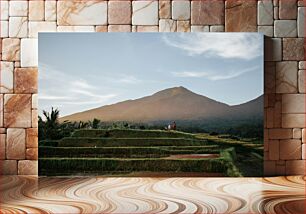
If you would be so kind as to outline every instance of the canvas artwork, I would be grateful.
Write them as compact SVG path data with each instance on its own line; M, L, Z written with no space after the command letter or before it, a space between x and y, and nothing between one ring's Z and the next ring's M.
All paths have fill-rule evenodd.
M256 33L96 33L39 33L39 175L52 176L71 176L88 175L111 176L151 176L156 177L189 176L217 177L228 176L263 176L263 123L264 119L263 92L263 35Z

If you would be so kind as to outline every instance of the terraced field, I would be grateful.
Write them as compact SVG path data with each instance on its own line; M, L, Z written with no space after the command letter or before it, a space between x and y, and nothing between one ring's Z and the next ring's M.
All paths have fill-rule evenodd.
M195 173L205 176L242 176L238 167L236 150L249 152L249 150L256 151L253 144L247 142L235 141L229 139L216 136L204 135L195 135L187 133L174 131L113 129L114 130L81 130L75 131L71 137L66 138L56 141L43 141L39 143L39 175L54 175L58 176L75 175L87 175L140 176L152 173L157 176L165 174L172 176L183 173L187 176L191 176ZM257 146L260 155L261 149Z

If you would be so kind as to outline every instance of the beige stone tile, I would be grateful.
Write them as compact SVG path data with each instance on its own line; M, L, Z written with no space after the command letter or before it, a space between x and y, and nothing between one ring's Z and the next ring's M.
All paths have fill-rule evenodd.
M2 59L8 61L16 61L20 60L20 39L14 38L7 38L2 40Z
M135 25L158 25L158 12L159 14L158 7L158 2L156 1L133 1L132 4L132 24Z
M6 153L6 134L0 134L0 159L3 160L5 159Z
M226 2L225 17L225 31L230 32L257 32L257 19L255 14L257 13L257 2L254 0L250 0L246 1L242 0L227 0ZM219 0L220 4L223 2Z
M191 4L191 24L194 25L221 25L225 23L224 19L225 15L224 10L225 6L223 1L213 0L209 1L192 1Z
M274 13L273 17L275 19L273 20L278 20L279 18L279 7L274 7L274 11L273 9Z
M269 143L269 160L279 160L279 140L270 140Z
M45 10L45 5L44 1L37 0L33 1L34 0L30 1L29 2L29 20L34 21L40 21L44 20L45 16L44 12Z
M283 41L283 60L293 60L300 61L305 59L304 56L304 50L306 46L305 45L304 38L284 38Z
M277 62L276 65L276 93L295 93L298 91L297 88L297 78L298 74L297 65L298 67L297 62L290 61L286 62Z
M96 26L95 29L96 32L107 32L108 30L108 26L106 25L102 26Z
M109 1L108 6L108 23L111 24L131 24L131 1Z
M258 26L258 31L259 33L263 33L264 35L269 37L273 37L273 34L274 30L273 26Z
M1 61L0 64L0 71L1 69L0 76L0 93L12 93L13 91L13 78L14 64L13 62L9 62Z
M264 67L265 70L264 75L264 90L265 94L274 93L275 93L275 89L276 79L275 81L276 75L276 71L275 73L276 66L274 62L265 62Z
M305 173L305 165L306 161L304 160L289 160L291 161L286 161L286 175L300 175Z
M282 98L282 113L306 113L305 104L305 94L284 94Z
M61 0L57 2L57 24L65 26L74 25L78 26L83 25L107 25L107 1L98 1L94 0L80 1L71 1Z
M108 25L108 32L131 32L131 25Z
M6 134L6 128L0 128L0 134Z
M207 26L203 25L195 25L191 26L191 32L209 32L209 26L205 25Z
M29 148L37 148L38 146L38 129L36 128L30 128L26 129L26 147Z
M95 30L94 26L58 26L57 28L57 32L95 32Z
M5 94L4 97L4 125L5 127L20 128L26 128L31 127L31 94Z
M28 148L30 149L26 149L26 159L29 160L38 160L38 148Z
M190 32L190 22L188 21L177 21L177 32Z
M301 159L301 140L293 139L289 139L291 140L280 140L279 144L280 152L280 159L283 160L297 160Z
M6 21L0 21L0 36L1 38L5 38L9 36L8 27L8 23L10 22Z
M171 17L171 1L167 0L169 1L166 1L162 0L164 1L159 1L159 18L162 19L170 19Z
M137 32L137 26L132 26L132 32Z
M3 21L5 21L3 20L7 21L9 17L8 11L9 13L9 2L4 0L2 1L0 1L0 20Z
M303 128L302 131L302 143L306 143L306 128Z
M287 129L278 128L274 129L269 129L269 139L291 139L293 134L292 131L292 129Z
M3 94L0 94L0 127L4 127L3 126L3 112L4 110L3 105L4 107L3 101L4 103L3 98ZM2 133L1 131L0 133ZM0 128L1 129L3 128Z
M15 93L37 93L37 89L38 73L37 68L17 68L16 70L15 68L14 79L14 89Z
M24 38L28 36L28 29L27 24L28 26L28 21L27 17L10 17L9 20L9 37L13 37Z
M225 29L223 25L212 25L214 26L210 26L210 32L224 32Z
M298 0L297 4L298 4L299 7L305 7L306 5L304 1L305 0Z
M282 61L282 42L280 38L265 38L264 41L264 53L265 61Z
M265 0L261 1L262 0L258 1L258 8L257 21L258 25L273 25L273 4L272 0Z
M21 39L21 67L37 67L38 63L38 40L33 38L29 39L28 38L26 39Z
M20 160L22 161L18 161L18 175L38 175L38 161L34 160Z
M299 64L299 69L304 70L306 69L306 61L300 61Z
M136 26L137 28L137 32L157 32L159 31L159 27L157 26Z
M296 139L301 139L302 137L302 129L300 128L294 128L293 131L293 138Z
M56 7L57 1L53 0L49 0L45 1L45 20L48 21L56 21Z
M6 158L9 159L14 159L16 160L25 159L25 139L26 141L25 129L15 128L8 128L7 131L6 151Z
M306 158L306 144L302 144L302 159L305 160Z
M298 75L298 89L299 93L305 93L306 89L305 91L305 83L306 85L305 78L306 78L305 73L306 71L304 70L299 70Z
M1 170L0 171L0 175L17 175L17 161L15 160L0 160L0 166Z
M305 120L306 114L283 114L282 117L282 127L287 128L304 128L306 123L305 124Z
M297 1L295 0L279 0L279 18L282 19L296 19L297 17Z
M32 109L38 109L38 94L33 94L32 97Z
M27 16L28 14L28 1L10 1L9 4L9 16Z
M32 110L32 126L33 128L37 128L38 126L38 110Z
M176 32L177 30L177 23L176 23L177 21L170 19L160 19L159 22L159 32Z
M274 36L277 37L296 37L297 35L297 24L296 20L275 20L274 23Z
M305 37L305 7L300 7L299 6L298 11L297 25L298 33L298 37Z
M37 21L30 21L29 24L29 37L32 37L37 38L39 32L56 32L57 30L56 22Z
M190 18L190 1L185 1L176 0L172 1L172 19L177 20L189 20Z

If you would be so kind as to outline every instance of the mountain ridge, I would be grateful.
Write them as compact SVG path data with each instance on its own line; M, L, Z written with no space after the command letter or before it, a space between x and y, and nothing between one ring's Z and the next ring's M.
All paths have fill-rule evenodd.
M208 97L195 93L182 86L164 89L151 95L133 100L127 100L113 104L107 105L62 117L59 121L87 121L96 118L106 122L126 121L131 122L148 122L166 120L194 120L212 118L221 118L251 117L263 115L263 95L244 103L232 106L212 99Z

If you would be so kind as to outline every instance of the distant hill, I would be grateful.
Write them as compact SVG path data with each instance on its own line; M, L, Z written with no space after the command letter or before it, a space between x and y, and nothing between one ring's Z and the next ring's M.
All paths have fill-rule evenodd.
M263 96L262 96L243 104L232 106L225 104L195 93L183 87L175 87L160 91L150 96L149 96L134 100L129 100L77 113L60 118L60 121L87 121L96 118L106 122L119 121L123 121L147 123L148 122L173 120L184 121L203 120L216 119L220 120L225 119L238 120L252 118L263 118Z

